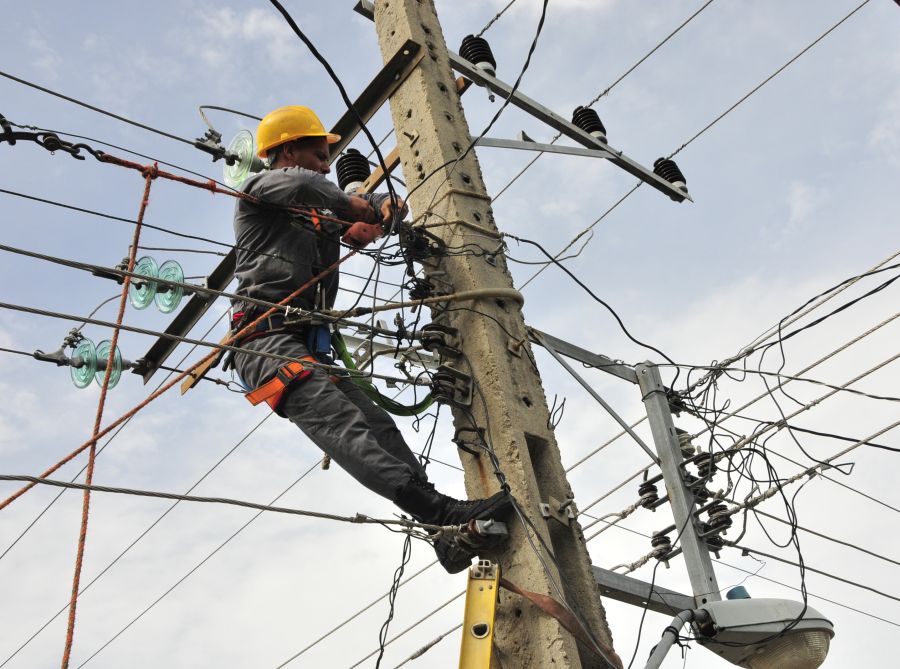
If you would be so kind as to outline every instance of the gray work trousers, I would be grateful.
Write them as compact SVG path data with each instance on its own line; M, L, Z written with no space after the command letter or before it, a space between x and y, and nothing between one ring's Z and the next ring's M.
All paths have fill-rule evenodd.
M333 383L326 371L314 367L311 376L290 385L279 407L279 412L292 421L325 453L348 473L366 487L394 502L399 491L413 475L428 480L425 471L389 415L374 403L349 379L341 378ZM275 371L285 363L250 355L237 354L235 358L235 368L250 388L255 388L274 376ZM244 347L249 350L262 350L296 358L310 354L301 336L285 333L271 335L248 342Z

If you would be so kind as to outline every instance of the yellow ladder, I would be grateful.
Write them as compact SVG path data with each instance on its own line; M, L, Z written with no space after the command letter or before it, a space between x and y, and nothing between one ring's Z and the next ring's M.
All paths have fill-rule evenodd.
M460 656L459 669L489 669L491 661L496 607L498 597L500 573L499 565L488 560L480 560L469 569Z

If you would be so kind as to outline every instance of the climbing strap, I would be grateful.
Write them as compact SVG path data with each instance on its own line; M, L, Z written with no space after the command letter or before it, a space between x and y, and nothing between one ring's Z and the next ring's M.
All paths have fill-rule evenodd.
M528 600L547 614L554 618L571 634L579 641L596 654L612 669L624 669L621 659L615 652L600 641L596 641L588 635L585 628L572 611L550 596L525 590L517 585L502 577L498 580L500 586Z

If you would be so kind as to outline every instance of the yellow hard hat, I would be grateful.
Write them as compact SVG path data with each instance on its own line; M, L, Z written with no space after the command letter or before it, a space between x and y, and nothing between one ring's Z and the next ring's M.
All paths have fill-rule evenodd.
M266 158L269 149L290 141L306 137L325 137L328 143L332 144L340 140L340 136L327 132L317 115L310 109L304 106L286 106L275 110L266 115L259 124L256 135L259 158Z

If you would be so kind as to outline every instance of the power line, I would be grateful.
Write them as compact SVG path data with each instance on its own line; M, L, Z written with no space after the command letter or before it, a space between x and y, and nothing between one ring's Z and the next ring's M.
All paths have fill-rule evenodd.
M863 0L864 1L852 10L784 64L715 118L667 157L672 158L715 125L740 105L802 56L871 1Z
M763 434L774 429L778 431L785 428L787 421L812 408L839 392L837 388L803 405L782 420L771 423L750 436L741 439L721 452L715 454L715 459L719 460L739 450L743 447L755 441ZM848 386L891 363L900 357L899 352L849 380L842 386ZM872 436L868 440L874 439L878 434Z
M745 554L754 554L781 562L789 565L798 567L827 577L861 589L863 589L893 600L900 602L900 597L889 594L876 588L859 583L833 574L823 570L811 567L804 562L802 565L796 562L754 549L742 546L734 545L733 547L741 551Z
M296 659L345 626L371 608L388 597L390 593L390 591L379 597L350 616L292 656L276 667L276 669L281 669ZM400 583L398 587L405 585L438 563L436 559Z
M157 134L189 145L194 146L194 142L175 135L113 113L98 107L60 93L26 80L20 78L5 72L0 71L0 75L6 78L72 103L131 125Z
M413 629L466 593L465 589L442 604L390 639L385 642L384 646L389 645ZM364 662L378 653L378 649L376 649L347 668L354 669L364 663Z
M0 193L14 196L62 208L79 212L106 219L127 223L132 225L136 223L135 220L56 201L0 188ZM235 248L253 253L253 249L248 249L232 244L205 237L180 232L160 226L144 223L144 227L183 238L195 240L230 249ZM255 252L262 255L269 255L259 252Z
M724 118L741 104L758 91L767 83L773 79L830 33L842 24L871 0L865 0L854 9L802 50L737 101L669 155L672 158ZM583 230L556 255L557 259L581 237L590 231L598 224L613 210L638 189L644 183L640 181L616 202L591 224ZM544 267L531 276L520 288L523 288L547 268Z
M144 609L121 629L82 662L76 669L80 669L112 643L180 585L265 512L261 509L218 546ZM313 471L319 467L322 460L318 460L298 478L269 502L273 505L309 475Z
M500 10L494 17L490 19L487 23L475 36L480 37L488 30L492 27L494 23L500 19L507 10L511 8L513 4L515 4L516 0L510 0L507 5Z
M166 499L181 501L238 506L263 511L301 516L347 523L362 524L398 525L408 530L417 529L436 531L438 526L426 525L403 519L379 519L360 514L353 516L343 516L321 512L269 505L229 498L200 496L118 487L85 484L25 475L0 474L0 481L18 481L72 489Z
M857 544L841 540L833 536L824 534L808 528L804 527L758 509L752 509L753 513L767 517L780 523L785 524L815 536L840 545L853 549L894 565L900 566L900 561L891 558L886 556L864 548ZM728 500L733 503L737 503L732 500Z
M583 106L591 107L603 97L608 95L610 91L628 76L710 5L715 0L708 0L703 5L658 43L648 52L629 68L612 83L604 89L592 100ZM526 172L545 152L540 151L508 182L504 185L492 199L493 203ZM550 144L554 144L562 137L562 133L558 133L551 139Z
M175 169L208 180L212 179L206 175L173 163L168 162L146 154L99 139L70 132L24 124L10 122L10 125L21 129L55 134L58 135L78 139L112 148ZM226 188L232 188L226 184L213 179L218 184Z

